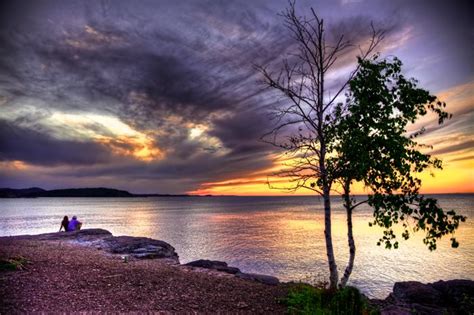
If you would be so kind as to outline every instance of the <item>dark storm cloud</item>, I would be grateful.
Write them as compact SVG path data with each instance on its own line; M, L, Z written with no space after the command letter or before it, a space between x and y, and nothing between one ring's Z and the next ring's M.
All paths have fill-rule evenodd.
M131 91L142 93L149 99L145 106L179 112L186 108L191 118L199 119L210 111L225 109L231 105L235 106L234 96L244 97L249 87L242 87L248 77L255 54L261 53L267 57L277 57L283 46L277 32L272 31L268 25L262 25L254 15L247 14L240 25L230 10L219 9L219 3L209 13L194 2L183 8L168 8L167 4L152 2L146 7L144 2L131 6L129 2L114 2L101 16L98 3L83 3L80 11L76 2L41 2L43 6L57 8L50 12L38 5L25 11L45 11L46 15L31 16L27 19L21 14L4 21L2 40L4 49L1 54L1 67L7 69L9 85L17 87L8 91L25 93L34 97L60 101L65 106L71 106L70 94L78 93L86 101L96 93L114 98L124 103L129 102L128 96ZM141 19L132 19L145 10L153 13L148 25ZM78 17L65 22L62 13L78 9ZM269 32L262 37L252 38L253 34L262 32ZM173 16L178 20L167 26L162 20L173 21ZM245 14L246 10L234 8L238 13ZM212 12L221 13L225 15L213 17ZM172 16L163 16L169 12ZM266 51L260 51L266 45Z
M17 98L20 94L25 99L41 100L43 107L46 102L49 111L112 113L136 128L159 129L167 135L156 140L161 146L173 148L173 155L178 158L208 149L186 141L187 131L184 126L165 120L172 115L179 115L181 122L212 123L209 115L213 113L232 113L242 106L248 105L250 96L257 94L255 87L255 78L252 73L252 63L259 54L267 58L279 55L286 46L278 34L279 30L259 21L255 14L245 9L214 3L210 12L201 8L201 3L190 3L186 6L171 7L166 3L144 2L131 6L129 2L99 3L58 2L43 1L13 5L4 14L1 36L0 66L3 70L1 89L6 99L5 109L13 109L18 106ZM73 12L77 13L69 21L65 14ZM21 116L15 119L26 122L29 118ZM34 126L36 122L30 120L30 126Z
M96 143L65 140L56 139L50 136L28 129L15 126L4 120L0 120L0 161L11 160L23 161L32 164L53 166L65 164L74 165L90 165L108 162L111 160L111 155L109 150L105 147Z
M157 130L156 142L160 149L168 151L165 160L151 162L129 161L125 165L107 155L103 145L70 141L57 141L48 135L26 131L41 124L40 117L24 114L15 118L17 124L22 125L22 141L14 144L10 142L2 144L3 159L16 159L35 164L46 165L91 163L109 163L78 169L55 171L57 176L67 178L117 176L137 180L167 181L165 184L155 183L156 190L171 192L193 190L203 181L224 180L228 176L236 176L270 166L271 162L260 149L258 138L268 122L258 118L261 113L253 112L259 123L249 128L241 123L239 111L259 102L259 88L252 64L258 62L266 62L279 56L287 47L288 39L281 35L282 27L268 24L268 16L257 16L267 12L264 6L249 9L212 1L211 7L194 2L172 6L166 3L142 2L132 5L127 2L102 3L58 2L21 3L8 12L9 18L4 19L0 34L3 48L0 52L0 66L3 71L0 88L6 100L3 108L12 110L23 104L18 97L41 108L48 107L41 113L43 119L56 111L60 112L109 114L117 116L135 129ZM216 145L189 141L187 123L195 123L215 126L219 130L208 135L216 137L222 144ZM91 131L105 132L100 125L89 124L86 128ZM222 117L226 117L232 132L220 132L226 128ZM45 153L54 149L61 153L52 157ZM74 145L82 151L74 157ZM74 16L69 21L66 16L74 11ZM40 145L29 145L28 138ZM65 154L70 149L73 159ZM177 115L180 121L169 120Z
M232 154L242 154L256 152L262 153L272 148L260 141L256 141L263 135L263 127L268 127L268 117L265 115L257 115L252 111L245 111L237 113L230 119L225 118L214 120L214 128L210 134L221 140L225 146L232 149Z

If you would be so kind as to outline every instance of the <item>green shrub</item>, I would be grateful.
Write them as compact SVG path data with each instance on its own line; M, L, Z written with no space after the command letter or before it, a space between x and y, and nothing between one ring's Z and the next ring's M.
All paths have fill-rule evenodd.
M378 314L377 310L370 307L365 297L359 292L357 288L352 287L348 287L332 292L323 288L319 288L306 284L299 284L291 288L285 301L288 307L289 314L303 314L326 315L337 315Z
M8 271L21 270L25 269L25 265L27 264L27 260L23 257L20 256L7 259L0 259L0 271Z

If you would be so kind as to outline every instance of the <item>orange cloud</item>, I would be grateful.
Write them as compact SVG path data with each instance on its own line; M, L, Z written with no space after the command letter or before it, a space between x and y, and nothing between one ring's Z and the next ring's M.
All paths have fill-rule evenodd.
M62 137L77 139L87 139L101 143L107 146L117 155L130 156L143 161L150 161L164 158L164 152L156 146L153 139L147 133L137 131L116 117L106 115L83 113L79 114L68 114L56 112L48 119L47 124L49 128L61 130Z
M13 161L1 161L0 164L0 169L7 169L12 170L23 171L29 168L29 167L25 162L17 160Z

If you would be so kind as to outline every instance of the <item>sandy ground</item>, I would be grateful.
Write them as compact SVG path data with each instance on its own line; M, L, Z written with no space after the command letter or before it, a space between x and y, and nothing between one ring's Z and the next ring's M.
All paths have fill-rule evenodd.
M0 238L0 260L21 256L28 260L25 270L11 271L0 271L0 314L10 314L44 312L152 312L175 313L257 313L280 314L285 312L286 307L278 302L286 293L285 285L271 286L244 280L225 274L168 265L156 260L144 260L125 263L118 257L114 257L92 247L84 247L61 241L20 240L13 238Z

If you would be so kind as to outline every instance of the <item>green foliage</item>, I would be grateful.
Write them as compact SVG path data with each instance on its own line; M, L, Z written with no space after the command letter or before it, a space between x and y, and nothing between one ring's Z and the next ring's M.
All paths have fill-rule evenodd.
M289 313L294 314L336 315L376 314L378 311L370 307L365 297L355 287L346 287L334 292L323 288L319 288L306 284L299 284L291 289L285 302L287 304Z
M0 259L0 271L10 271L21 270L25 269L25 265L27 264L27 260L23 257L20 256L7 259Z
M323 301L324 297L324 289L320 289L307 285L303 284L299 284L299 285L291 289L285 302L288 307L288 311L292 314L317 314L322 308ZM319 314L325 314L320 312L319 312Z
M418 87L416 80L406 78L401 74L402 62L395 57L391 60L379 60L376 55L372 60L359 60L359 70L350 83L350 91L347 95L346 104L339 104L334 112L336 123L331 131L336 140L332 148L337 154L333 159L331 172L334 179L347 183L355 181L361 182L373 193L369 196L368 203L374 210L374 221L369 225L377 225L384 228L383 236L379 240L378 245L384 244L386 248L398 248L399 244L392 226L399 223L403 225L402 239L408 239L411 233L421 230L425 232L424 242L430 250L436 250L436 241L444 235L451 234L451 247L457 247L458 243L454 237L454 233L460 222L464 222L466 218L457 214L452 210L445 212L438 204L436 199L420 196L419 192L422 182L417 176L421 172L428 169L442 169L441 161L421 152L419 148L426 147L414 140L425 132L423 128L408 135L406 127L430 111L436 114L440 124L452 116L443 110L446 105L427 91ZM353 207L353 203L346 206Z
M410 237L410 232L425 231L425 236L423 241L431 251L436 249L437 245L436 241L447 234L453 234L461 222L465 222L466 218L464 216L456 214L453 210L445 212L438 204L436 199L416 195L390 194L378 194L380 193L369 196L369 205L373 206L375 219L373 223L384 228L384 235L379 241L378 245L384 243L386 248L398 248L398 242L391 226L401 221L404 228L402 238L406 240ZM460 245L454 237L451 237L451 247L456 248ZM411 226L407 220L411 217Z

